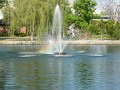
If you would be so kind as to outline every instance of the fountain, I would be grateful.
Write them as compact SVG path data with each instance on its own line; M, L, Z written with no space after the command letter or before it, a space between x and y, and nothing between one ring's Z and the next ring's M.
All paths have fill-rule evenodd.
M52 47L50 47L54 49L52 50L56 49L55 52L55 54L63 54L63 50L64 50L62 46L62 18L60 9L59 5L56 5L56 7L54 13L53 20L52 33L52 42L53 40ZM56 47L54 48L53 48L55 43Z
M46 53L59 54L65 54L63 51L67 44L68 43L63 43L62 40L63 40L62 33L63 33L62 28L62 17L59 5L57 4L55 8L55 11L54 12L52 26L51 35L48 35L47 43L45 49L47 46L47 50L45 50Z
M59 5L57 4L54 11L53 18L52 26L51 35L48 35L44 34L46 35L42 37L45 38L47 37L47 39L43 40L47 42L45 46L46 47L42 47L46 50L39 50L43 53L52 54L65 54L64 50L67 45L73 36L71 36L75 34L70 34L75 32L71 32L67 35L70 37L64 37L66 36L63 37L62 22L62 17ZM68 42L63 42L66 41Z

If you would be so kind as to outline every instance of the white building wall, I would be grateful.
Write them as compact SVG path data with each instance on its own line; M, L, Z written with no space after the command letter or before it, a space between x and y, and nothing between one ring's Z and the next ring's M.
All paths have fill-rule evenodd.
M0 9L0 19L4 18L3 17L2 11Z
M73 6L74 0L69 0L70 6L71 8Z

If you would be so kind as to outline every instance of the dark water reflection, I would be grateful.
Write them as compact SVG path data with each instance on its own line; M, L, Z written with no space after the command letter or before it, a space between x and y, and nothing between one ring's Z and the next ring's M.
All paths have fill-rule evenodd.
M60 56L56 57L53 55L42 54L34 53L41 47L35 46L0 46L0 90L120 90L120 45L90 45L82 46L73 45L66 47L65 52L73 56ZM25 52L29 52L30 53L25 53ZM75 53L70 53L73 52Z

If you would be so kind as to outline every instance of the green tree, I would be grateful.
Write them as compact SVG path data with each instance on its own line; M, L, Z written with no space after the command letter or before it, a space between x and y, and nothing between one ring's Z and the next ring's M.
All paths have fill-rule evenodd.
M113 38L119 40L120 38L120 29L117 29L113 31Z
M67 35L67 31L70 25L72 25L75 21L75 15L72 13L71 8L70 6L69 8L69 4L65 7L65 11L63 19L64 19L64 25L66 33Z
M106 26L107 34L112 38L113 37L113 33L116 28L115 22L112 20L110 20L106 22Z
M98 27L100 31L101 39L102 41L103 37L103 36L106 30L106 22L103 20L102 20L98 23Z
M64 16L64 12L66 3L65 0L57 0L59 1L55 0L13 0L13 7L11 7L9 11L11 12L9 14L5 14L6 10L7 12L8 7L4 8L4 14L5 18L11 17L9 19L11 20L5 19L6 22L11 22L10 23L10 34L13 35L15 31L16 32L19 32L19 29L22 27L26 27L26 31L27 33L25 34L30 35L38 36L39 39L42 35L42 33L49 33L50 31L50 30L52 23L53 14L56 4L59 4L62 12L63 18Z
M76 16L75 21L75 23L78 28L82 28L83 27L84 28L88 26L90 22L94 15L95 8L96 4L96 2L92 0L75 0L74 6L75 14L75 18Z
M107 33L106 26L107 28L107 22L109 21L105 21L101 19L97 19L99 20L92 20L90 25L89 26L89 31L94 35L100 35L102 41L104 35L108 34Z
M6 0L0 0L0 9L5 6L6 2L7 3L9 2Z
M112 38L115 39L119 40L120 38L120 23L116 23L114 24L113 24L115 28L112 32Z
M89 25L89 30L92 35L99 35L98 25L96 25L100 22L97 20L92 20L90 24Z

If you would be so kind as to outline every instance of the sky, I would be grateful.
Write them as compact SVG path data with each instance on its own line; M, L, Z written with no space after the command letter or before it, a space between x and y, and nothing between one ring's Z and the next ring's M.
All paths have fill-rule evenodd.
M97 14L101 12L102 10L102 5L99 1L101 0L96 0L97 4L96 8L96 12ZM120 0L115 0L116 5L118 5L119 4L120 6Z

